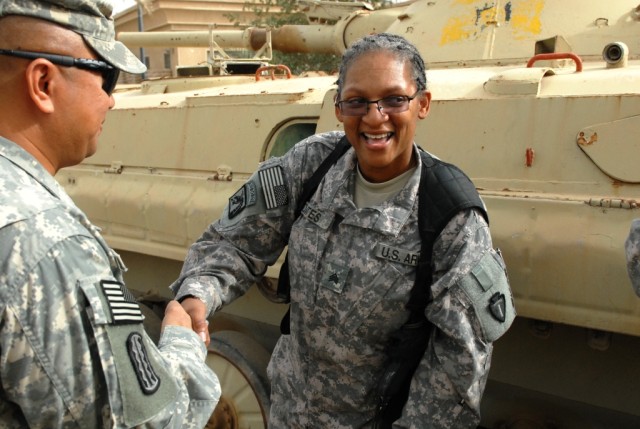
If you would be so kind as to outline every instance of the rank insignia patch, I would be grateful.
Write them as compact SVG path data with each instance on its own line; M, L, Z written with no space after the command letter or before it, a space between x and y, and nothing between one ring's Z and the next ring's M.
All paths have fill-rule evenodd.
M344 288L349 271L348 267L344 267L331 263L330 262L324 270L321 281L321 286L330 290L337 293L341 293Z
M130 358L140 386L144 394L149 395L157 391L160 385L160 380L154 370L149 361L143 340L142 335L136 332L132 332L127 339L127 349Z
M233 195L229 199L229 203L228 216L230 220L235 217L247 207L255 204L257 199L256 194L256 185L252 182L248 182Z
M113 323L117 324L143 323L143 317L139 305L133 296L123 284L113 281L102 280L101 284L105 296L112 316Z
M259 176L264 196L267 209L271 209L286 205L288 204L288 193L286 185L285 185L281 167L279 166L267 168L259 171Z

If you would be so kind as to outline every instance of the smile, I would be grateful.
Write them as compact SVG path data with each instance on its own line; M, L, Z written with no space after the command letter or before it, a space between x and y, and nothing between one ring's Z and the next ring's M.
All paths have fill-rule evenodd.
M387 133L379 134L375 134L363 133L363 134L366 139L377 140L386 140L390 138L393 134L394 133L389 132Z

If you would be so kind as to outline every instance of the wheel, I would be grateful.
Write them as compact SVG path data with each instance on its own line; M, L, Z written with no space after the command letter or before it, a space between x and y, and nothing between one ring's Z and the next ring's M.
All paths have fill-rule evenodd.
M208 423L205 427L209 429L266 429L270 406L270 389L266 373L266 368L270 358L269 353L255 341L246 335L232 331L213 332L206 361L208 366L212 368L218 377L222 388L222 396Z

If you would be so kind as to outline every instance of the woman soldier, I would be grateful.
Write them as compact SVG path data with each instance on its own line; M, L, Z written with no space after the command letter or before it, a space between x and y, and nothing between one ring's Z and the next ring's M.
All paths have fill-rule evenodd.
M391 427L430 428L475 428L479 421L480 401L489 371L493 341L506 331L513 318L512 300L501 257L493 250L484 206L473 186L460 170L421 151L414 141L416 126L429 113L431 94L426 89L425 64L415 47L404 38L390 34L376 34L357 41L344 54L339 71L335 112L345 130L315 135L300 142L282 157L268 159L231 199L221 218L210 226L188 252L180 278L171 286L193 320L195 330L203 330L206 318L247 291L277 259L288 243L288 271L290 290L290 333L279 338L267 370L271 383L270 428L330 428ZM380 413L381 385L395 347L394 339L412 313L407 307L414 285L431 297L427 306L418 312L434 329L423 328L428 344L418 357L417 369L405 384L409 395L392 420ZM301 205L303 186L343 140L349 147L322 177L316 191ZM420 200L431 218L430 225L443 221L439 235L424 239L419 232ZM428 277L416 283L421 250L427 246ZM423 195L418 188L429 188Z

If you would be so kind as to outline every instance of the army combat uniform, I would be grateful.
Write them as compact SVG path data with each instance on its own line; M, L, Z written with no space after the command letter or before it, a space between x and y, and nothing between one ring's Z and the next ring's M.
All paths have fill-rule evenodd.
M191 330L176 326L166 326L157 348L143 330L140 308L122 282L123 266L118 256L108 247L95 228L48 172L30 155L17 145L0 136L0 313L0 428L122 428L126 427L163 428L200 428L206 423L220 395L220 386L215 374L203 363L206 351L201 339Z
M629 234L625 242L625 249L627 264L628 274L632 283L633 288L637 295L640 296L640 219L634 219L631 225Z
M307 138L282 157L267 160L245 185L231 197L221 219L211 225L189 251L181 276L172 286L178 298L193 295L203 300L211 312L241 296L277 259L288 241L291 294L290 334L279 337L268 368L271 386L270 428L357 428L369 426L376 412L377 400L375 389L386 359L385 351L390 335L407 320L409 312L404 308L414 283L421 242L417 225L417 199L421 161L400 193L375 207L356 208L353 195L357 159L351 148L328 172L297 220L293 214L303 185L344 134L335 131ZM427 318L437 327L412 382L410 396L397 427L428 428L474 428L479 420L479 404L489 371L493 342L511 323L487 330L487 326L495 323L479 316L480 298L465 287L470 271L496 259L486 221L473 209L456 214L434 244L434 301L426 309ZM512 302L506 275L483 283L494 292L500 290Z

